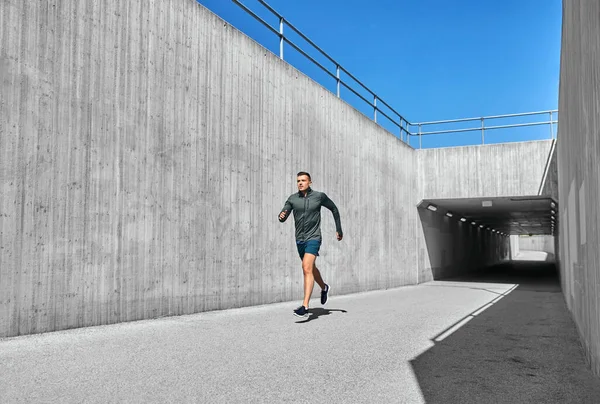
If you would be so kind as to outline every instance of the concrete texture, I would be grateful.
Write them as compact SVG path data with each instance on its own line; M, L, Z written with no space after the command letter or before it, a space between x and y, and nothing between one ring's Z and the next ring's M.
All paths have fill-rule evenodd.
M586 368L574 328L559 294L556 277L553 284L526 285L520 280L501 278L435 282L389 290L332 297L324 309L315 301L313 317L304 322L293 316L291 303L246 308L44 334L0 340L0 386L0 402L8 404L23 402L99 403L114 402L308 403L317 402L338 403L463 403L600 402L600 382ZM460 397L460 400L441 400L446 397ZM466 318L471 321L457 328Z
M401 141L192 0L95 2L91 0L30 2L7 0L0 2L0 58L2 90L0 100L0 337L299 299L302 293L302 274L290 222L281 226L276 217L288 195L295 191L295 174L302 169L312 173L315 189L326 192L340 209L345 238L337 243L331 213L323 210L324 243L318 263L326 279L336 277L340 294L416 283L416 184L414 151Z
M538 195L543 184L545 168L552 149L553 140L521 142L500 144L417 150L419 166L419 179L422 189L421 198L426 199L465 198Z
M600 251L600 210L598 204L600 192L600 175L598 168L600 161L600 84L600 27L598 20L600 13L600 2L593 0L563 0L563 16L559 97L560 120L559 124L558 150L560 223L559 227L560 243L559 257L562 285L567 304L572 314L582 339L587 358L596 374L600 375Z
M458 217L448 217L442 212L434 212L423 207L418 209L424 241L419 250L419 281L422 282L455 276L481 269L501 262L510 258L510 239L472 225L468 222L462 223Z

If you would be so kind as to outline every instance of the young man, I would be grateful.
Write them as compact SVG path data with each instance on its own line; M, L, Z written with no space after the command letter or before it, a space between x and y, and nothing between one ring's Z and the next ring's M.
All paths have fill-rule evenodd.
M298 172L297 177L298 192L291 195L286 201L283 209L279 215L279 222L285 222L289 216L290 211L294 211L295 227L295 235L298 252L302 261L302 267L304 275L304 298L303 305L293 311L295 315L301 317L308 317L309 303L315 280L321 288L321 304L326 304L330 287L323 280L315 263L322 240L320 227L321 219L320 210L322 205L332 212L335 222L337 239L341 241L343 236L339 212L336 206L325 193L312 190L309 186L312 184L310 174L306 172Z

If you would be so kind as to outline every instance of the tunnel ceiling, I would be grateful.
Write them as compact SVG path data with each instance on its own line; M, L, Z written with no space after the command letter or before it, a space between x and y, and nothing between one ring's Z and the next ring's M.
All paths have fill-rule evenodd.
M521 235L553 235L557 227L558 216L557 203L552 198L537 196L529 197L507 197L485 198L443 199L426 199L420 204L420 208L426 208L430 205L437 208L436 212L446 215L449 211L452 217L458 219L465 218L467 223L473 222L506 234Z

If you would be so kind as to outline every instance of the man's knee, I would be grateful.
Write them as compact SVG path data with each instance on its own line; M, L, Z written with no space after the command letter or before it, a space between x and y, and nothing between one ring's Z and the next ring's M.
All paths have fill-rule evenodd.
M313 269L316 268L315 265L314 259L306 258L302 261L302 268L304 273L307 274L311 274L313 273Z

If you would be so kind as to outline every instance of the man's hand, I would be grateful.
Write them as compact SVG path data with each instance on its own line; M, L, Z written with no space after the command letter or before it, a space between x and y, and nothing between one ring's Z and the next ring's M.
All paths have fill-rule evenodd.
M342 234L336 232L337 240L340 241L342 240L343 236Z
M288 211L286 210L287 211L282 211L279 216L279 220L284 220L287 215Z

